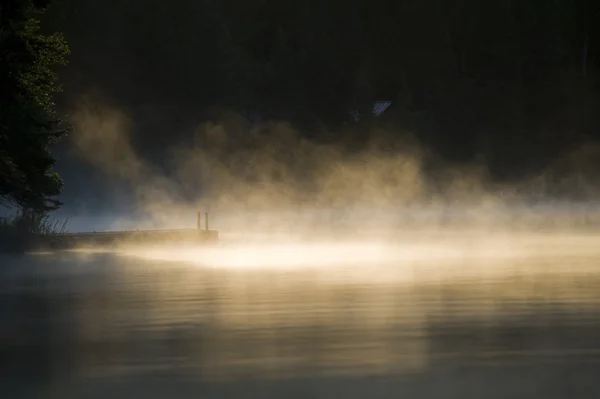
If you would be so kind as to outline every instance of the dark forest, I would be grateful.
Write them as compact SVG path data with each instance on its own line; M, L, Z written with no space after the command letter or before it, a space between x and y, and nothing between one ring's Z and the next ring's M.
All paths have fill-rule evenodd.
M249 122L288 121L306 138L317 141L338 140L359 149L375 126L385 128L394 137L409 134L438 159L451 164L484 163L495 181L512 182L537 176L566 155L600 139L598 69L600 61L599 3L589 0L518 0L496 1L464 0L384 0L272 1L208 0L138 1L55 0L41 18L45 32L62 32L71 50L68 65L57 70L64 89L57 98L58 113L65 116L79 99L92 93L131 116L134 144L145 157L160 166L166 146L185 141L200 122L234 113ZM67 183L78 187L88 180L67 161L69 140L63 140L54 153L66 163L59 168ZM370 114L374 101L391 101L389 109L378 118ZM363 115L358 122L351 117L351 110Z

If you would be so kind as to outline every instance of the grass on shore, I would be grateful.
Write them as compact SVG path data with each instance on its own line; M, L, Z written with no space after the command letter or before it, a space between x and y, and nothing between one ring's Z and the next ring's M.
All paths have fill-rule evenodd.
M48 235L65 233L67 229L68 218L61 222L60 220L54 220L47 214L42 214L31 212L20 211L15 215L8 217L4 217L0 218L0 232L40 235Z
M67 227L68 219L62 221L53 219L47 214L41 214L33 212L24 211L20 211L13 215L6 217L0 217L0 251L20 252L24 249L29 247L35 242L38 237L60 234L67 232Z

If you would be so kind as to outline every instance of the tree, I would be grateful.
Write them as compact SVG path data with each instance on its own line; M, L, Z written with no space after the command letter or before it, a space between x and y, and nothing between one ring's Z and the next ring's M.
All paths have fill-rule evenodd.
M53 197L60 193L63 185L61 178L52 170L56 162L49 150L51 146L68 131L63 121L55 116L54 110L53 94L61 90L53 66L65 65L70 51L62 34L56 33L49 35L42 34L38 17L46 8L49 0L0 0L0 199L1 203L16 206L30 210L44 212L56 209L62 204Z

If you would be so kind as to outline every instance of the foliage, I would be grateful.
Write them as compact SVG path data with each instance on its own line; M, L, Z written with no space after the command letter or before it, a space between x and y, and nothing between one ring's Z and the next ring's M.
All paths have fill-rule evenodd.
M65 233L67 229L67 224L68 220L61 221L52 219L47 213L42 213L30 210L22 210L11 216L7 217L0 217L0 252L13 252L20 253L34 248L38 245L40 237Z
M63 121L56 117L54 110L53 94L61 90L53 67L66 64L69 49L61 33L46 35L40 30L40 21L35 17L45 9L48 1L16 0L0 0L0 86L2 90L0 94L0 200L6 204L42 212L55 209L60 206L60 202L53 198L62 191L62 180L52 169L56 163L50 152L50 146L69 131Z
M4 234L15 233L27 235L49 235L66 233L68 220L61 221L52 219L49 215L32 211L21 211L11 217L0 217L0 231Z

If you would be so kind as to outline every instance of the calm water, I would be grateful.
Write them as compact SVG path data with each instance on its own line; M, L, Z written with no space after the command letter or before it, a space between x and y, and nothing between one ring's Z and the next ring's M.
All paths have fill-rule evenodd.
M414 398L599 397L600 386L600 257L589 251L574 250L545 256L495 260L495 265L508 273L469 274L474 262L485 263L485 258L453 262L454 275L440 274L421 281L395 278L398 265L369 269L370 265L320 268L251 268L203 267L197 264L144 259L106 253L87 254L63 253L0 259L3 268L0 281L0 384L3 398L220 398L224 397L257 398Z

